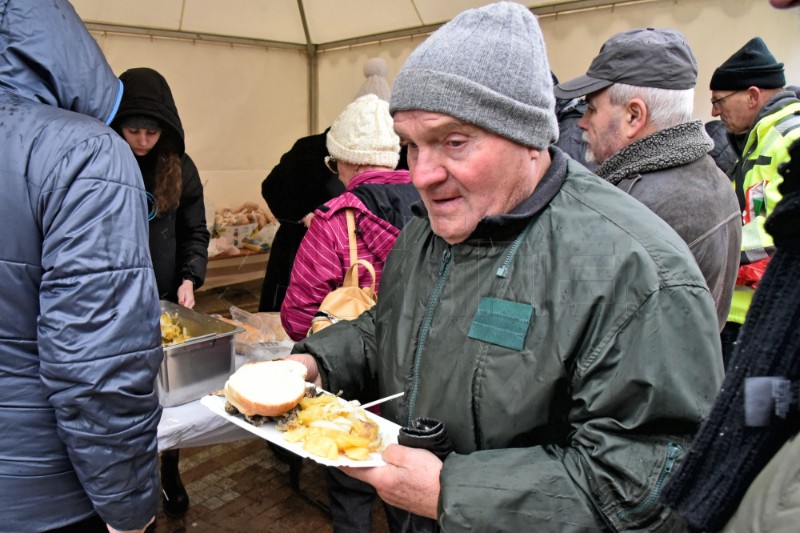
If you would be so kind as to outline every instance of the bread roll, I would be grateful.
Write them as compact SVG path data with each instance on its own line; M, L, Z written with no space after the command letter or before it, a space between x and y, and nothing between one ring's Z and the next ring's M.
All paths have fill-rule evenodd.
M306 385L305 380L307 371L304 365L296 361L285 359L278 359L269 361L250 363L243 365L229 378L224 387L224 393L228 401L244 415L279 416L294 408L304 396Z

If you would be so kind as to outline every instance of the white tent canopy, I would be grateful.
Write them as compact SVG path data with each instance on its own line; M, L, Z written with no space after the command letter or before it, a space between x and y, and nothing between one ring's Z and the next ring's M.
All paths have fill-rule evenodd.
M103 26L141 30L157 35L241 42L256 41L274 46L319 46L325 48L351 45L355 42L373 42L403 34L420 34L452 18L463 10L484 5L486 1L476 0L227 0L141 0L134 3L124 0L74 0L74 4L86 21L96 28ZM533 0L520 2L539 14L573 11L606 5L642 2L597 0Z
M199 166L210 208L235 207L246 201L260 201L260 182L297 138L323 130L353 98L364 79L362 69L366 60L379 55L389 64L389 82L410 52L433 30L463 10L491 3L484 0L224 0L71 0L118 74L131 67L148 66L160 71L170 81L186 132L187 150ZM769 7L767 0L582 0L535 0L521 2L539 16L553 70L562 80L582 74L604 41L614 33L636 27L672 27L684 32L693 48L700 68L695 104L696 118L710 119L708 81L715 67L753 36L762 35L775 56L786 64L788 82L800 85L800 19L798 11L780 12Z

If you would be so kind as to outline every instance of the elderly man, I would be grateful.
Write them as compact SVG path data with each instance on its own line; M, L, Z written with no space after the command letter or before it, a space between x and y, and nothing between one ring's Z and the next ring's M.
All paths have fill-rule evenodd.
M710 82L712 115L720 118L738 150L739 161L731 173L742 214L743 233L739 272L728 321L723 332L723 354L727 359L733 350L733 344L744 321L755 289L774 250L773 238L764 228L764 223L782 197L778 187L782 180L777 170L779 164L788 159L787 148L800 137L800 101L793 92L784 89L786 82L782 63L777 62L761 38L755 36L714 71ZM744 141L737 146L736 139Z
M695 58L684 36L675 30L646 28L627 31L615 35L606 42L584 76L557 85L554 92L559 99L585 96L590 107L578 123L589 143L589 156L601 165L595 172L601 177L638 199L671 226L689 246L714 297L720 331L724 326L729 310L738 267L741 230L738 205L728 179L707 153L714 147L701 121L691 121L697 70Z
M386 264L378 305L354 321L338 323L296 344L293 357L307 364L310 379L350 398L370 399L365 391L374 387L380 395L404 391L403 398L382 405L382 415L402 425L417 427L421 417L443 422L454 449L452 453L392 445L382 453L387 466L346 471L374 486L384 501L417 515L410 518L412 527L420 526L420 516L436 521L444 531L595 531L682 527L678 516L656 502L660 486L681 460L693 432L707 413L723 376L713 299L686 245L668 226L640 203L594 175L552 145L557 135L552 85L543 38L535 17L519 3L500 3L462 13L434 33L412 53L395 79L391 105L397 133L408 148L411 177L423 200L416 217L402 231Z

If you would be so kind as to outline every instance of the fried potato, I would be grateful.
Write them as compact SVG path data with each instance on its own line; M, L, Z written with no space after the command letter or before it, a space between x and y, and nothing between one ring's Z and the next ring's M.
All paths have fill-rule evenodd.
M368 460L370 455L370 450L367 448L360 447L356 448L349 448L344 450L345 456L353 460L360 461Z
M378 425L367 417L365 412L352 404L343 401L336 396L327 393L316 397L305 397L300 402L295 422L285 429L284 437L289 443L303 442L303 448L308 452L334 461L338 459L340 453L353 460L368 460L371 452L380 451L382 444Z
M288 442L293 443L302 441L306 434L308 428L301 426L286 431L284 434L284 439Z
M185 327L181 327L178 323L177 317L172 317L168 312L162 312L160 316L160 325L162 336L162 346L169 346L185 342L191 337Z
M304 440L303 448L310 453L323 457L330 460L335 461L339 458L339 450L336 443L332 438L322 435L309 435Z

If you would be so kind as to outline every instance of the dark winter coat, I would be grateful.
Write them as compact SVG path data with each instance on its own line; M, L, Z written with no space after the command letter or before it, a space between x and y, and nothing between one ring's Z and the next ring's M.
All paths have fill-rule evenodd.
M556 112L559 128L559 138L556 145L567 154L590 170L594 172L598 165L587 161L588 146L588 142L583 139L583 130L578 126L578 122L582 117L589 105L583 99L560 99L556 98Z
M184 132L171 91L165 79L155 70L144 68L129 69L120 76L125 88L119 111L112 125L119 133L124 119L133 115L143 115L156 119L162 127L162 137L153 149L143 157L136 156L148 194L150 226L149 246L157 280L160 298L177 302L177 290L184 279L192 281L195 289L200 288L205 280L208 257L208 245L210 236L207 228L202 184L195 164L184 150ZM158 153L168 140L172 140L172 146L176 146L181 159L182 181L181 197L177 209L158 213L152 195L156 186L155 167Z
M1 0L0 5L0 213L4 235L0 259L0 445L0 531L42 531L73 524L95 514L118 530L141 529L157 510L160 496L157 468L157 428L161 413L154 385L162 358L156 285L147 248L147 207L140 174L128 144L103 123L113 116L122 87L71 5L65 0Z
M798 469L798 431L800 427L800 407L797 402L800 383L800 277L800 158L800 139L795 139L778 168L784 180L778 188L782 197L765 221L765 229L773 238L776 249L756 290L738 339L722 387L711 412L696 435L686 461L665 488L662 499L686 518L693 531L717 531L722 528L729 533L765 533L798 531L800 480Z
M279 311L287 289L295 256L306 231L302 219L318 207L344 191L344 184L324 165L324 159L328 154L326 146L326 132L301 138L283 156L262 183L262 195L272 213L277 219L280 225L275 235L271 248L259 307L259 311Z
M712 293L716 306L720 331L727 320L738 270L741 241L741 226L739 206L729 180L707 154L713 144L705 132L700 120L665 129L632 143L612 156L598 168L597 174L642 202L672 227L689 246Z

